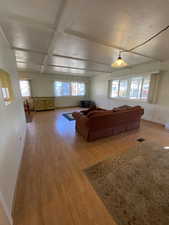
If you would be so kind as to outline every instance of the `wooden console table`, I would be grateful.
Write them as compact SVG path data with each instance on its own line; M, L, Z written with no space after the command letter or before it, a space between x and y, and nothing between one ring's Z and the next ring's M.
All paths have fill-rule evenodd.
M51 110L54 110L55 108L55 97L35 97L31 98L33 99L33 107L35 111Z

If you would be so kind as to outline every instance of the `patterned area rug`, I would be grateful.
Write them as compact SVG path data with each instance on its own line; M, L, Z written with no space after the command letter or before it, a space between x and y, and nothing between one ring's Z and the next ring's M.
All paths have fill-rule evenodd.
M71 121L75 120L72 114L73 113L64 113L63 116L70 121Z
M145 143L140 144L134 149L128 151L117 158L111 158L95 165L85 170L86 175L93 186L95 190L102 200L115 221L119 225L169 225L169 150L165 149L157 144L144 142Z

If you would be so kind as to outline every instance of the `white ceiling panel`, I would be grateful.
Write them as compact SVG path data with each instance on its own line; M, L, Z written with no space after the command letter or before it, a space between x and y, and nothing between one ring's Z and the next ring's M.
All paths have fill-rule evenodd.
M99 44L86 40L67 34L59 34L56 43L54 50L54 53L63 55L77 57L91 60L95 61L99 63L100 61L100 66L102 66L101 64L103 63L109 67L110 67L111 63L117 59L119 52L119 50ZM150 59L145 57L129 53L124 53L123 55L126 61L132 65L146 62L150 61Z
M14 50L16 58L16 61L19 62L28 62L32 64L35 64L42 65L45 55L41 54L34 53L25 51L18 50Z
M106 46L99 45L95 43L91 42L87 40L81 39L78 37L73 36L71 35L59 33L57 38L56 41L53 52L55 53L53 54L59 54L69 56L95 60L99 62L107 63L108 65L111 61L110 58L112 59L114 55L114 49L105 47Z
M48 50L48 46L52 36L53 32L48 30L43 30L45 29L35 27L30 25L24 24L26 25L20 24L18 24L10 22L2 22L1 24L4 31L11 45L11 46L19 48L29 49L38 50L44 52L45 52Z
M111 70L109 63L108 65L98 64L100 63L95 63L88 61L77 60L68 58L60 57L51 57L48 62L48 65L57 65L70 67L74 67L82 69L91 70L110 71L111 73L110 68Z
M39 1L15 0L6 0L1 3L0 14L0 23L5 34L15 52L19 70L28 70L55 73L80 74L84 76L90 75L90 76L98 74L97 71L109 73L114 70L111 65L117 58L119 53L119 49L129 49L143 42L169 24L169 16L168 12L169 6L169 0L141 0L127 0L123 1L115 0L48 0ZM127 52L122 53L123 59L131 66L149 62L153 59L165 60L169 59L169 48L168 41L169 31L166 31L157 38L154 39L146 45L135 50L134 54Z
M71 29L77 31L78 31L90 36L95 37L99 40L104 40L110 43L121 47L127 49L131 48L146 39L154 33L158 32L162 28L167 25L169 17L168 15L169 1L167 0L162 1L158 0L149 0L151 1L143 0L127 0L123 1L115 0L87 0L83 1L80 1L79 13L77 13L77 17L73 21Z
M83 70L74 69L66 68L49 67L46 68L48 69L44 72L53 73L64 73L72 75L74 75L87 76L85 75L89 76L89 73L88 73Z
M0 10L1 14L8 14L14 17L16 17L18 16L46 23L53 24L55 23L56 15L57 14L59 9L59 5L62 0L45 0L41 1L37 0L4 0L6 1L1 1L1 5Z
M40 72L40 67L41 69L40 65L38 65L27 63L21 63L17 62L17 66L19 71L26 71L35 72L33 71L38 72Z
M168 45L169 39L169 30L167 31L164 32L164 33L157 37L152 41L148 43L143 47L138 48L137 51L137 52L142 54L155 56L158 59L163 60L161 61L169 59L169 43Z

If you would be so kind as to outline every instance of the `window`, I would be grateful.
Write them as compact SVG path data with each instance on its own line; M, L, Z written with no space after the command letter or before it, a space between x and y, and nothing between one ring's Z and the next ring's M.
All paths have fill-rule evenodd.
M141 88L142 82L142 78L138 77L140 78L133 78L131 79L130 90L130 99L138 99L140 98Z
M126 79L115 80L111 81L111 92L110 96L113 98L121 98L136 99L147 100L149 92L150 80L150 76L141 76L137 77L134 77Z
M10 104L8 103L12 102L13 98L13 92L11 83L10 79L10 75L7 73L1 70L0 71L0 87L3 99L5 103L6 104Z
M58 96L69 96L70 94L70 84L71 83L67 82L56 81L55 84L55 95Z
M86 87L85 83L79 82L69 82L55 81L54 87L55 89L55 96L84 96L86 92Z
M73 82L71 83L72 89L72 96L84 96L85 94L85 84L83 83Z
M30 86L30 82L27 80L21 80L20 83L20 88L22 97L30 97L31 95Z
M112 82L111 95L111 97L118 97L119 81L120 80L115 80L113 81Z
M127 97L128 82L127 80L120 80L119 93L119 97Z
M148 77L149 78L145 78L143 82L142 91L141 98L143 99L147 99L148 98L150 83L150 78Z

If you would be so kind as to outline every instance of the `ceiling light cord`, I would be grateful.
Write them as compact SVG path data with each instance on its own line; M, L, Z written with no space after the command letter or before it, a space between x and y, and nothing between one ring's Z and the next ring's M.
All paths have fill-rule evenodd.
M165 31L169 29L169 25L166 26L166 27L161 30L157 33L155 34L145 41L143 43L139 44L136 46L128 50L122 50L121 49L120 54L123 52L130 52L140 47L141 47L149 42L158 36Z

